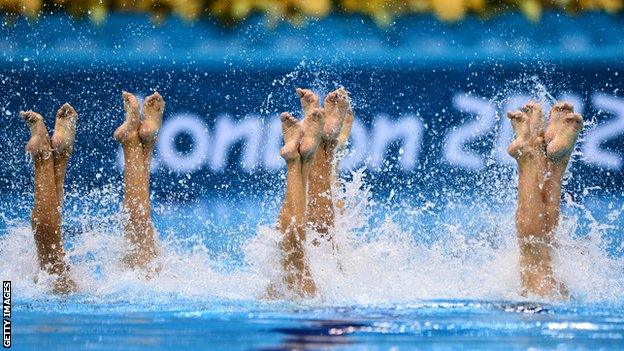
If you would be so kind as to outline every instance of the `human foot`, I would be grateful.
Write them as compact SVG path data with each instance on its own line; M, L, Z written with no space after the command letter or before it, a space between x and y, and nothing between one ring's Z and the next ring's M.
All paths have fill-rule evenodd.
M122 142L126 141L128 137L134 135L134 134L138 135L138 130L141 122L140 117L139 106L138 101L135 96L125 91L122 93L124 104L125 116L125 120L123 124L119 127L118 127L114 133L114 137L117 141Z
M542 108L540 104L534 101L528 101L523 108L523 112L525 112L529 118L529 122L530 134L531 139L534 144L537 142L543 141L543 135L544 133L543 128L544 124L543 119L543 113Z
M301 155L302 161L311 158L316 152L322 139L322 133L325 120L325 115L323 111L317 108L304 118L302 123L303 131L303 136L299 148L299 154Z
M516 137L509 146L507 152L508 150L509 155L516 159L520 159L524 156L528 155L530 144L530 133L529 118L527 114L521 111L513 111L507 113L507 117L509 118Z
M345 89L341 87L335 91L327 95L324 102L324 109L326 116L322 136L324 141L332 141L338 138L343 128L343 123L349 109L348 97Z
M70 104L66 103L57 111L55 126L51 141L52 149L58 154L63 154L68 155L72 153L75 139L76 124L78 116L76 112Z
M31 137L26 146L26 151L35 156L43 155L45 157L49 157L51 151L51 147L47 129L41 115L33 111L22 111L20 114L21 118L25 121L31 133Z
M351 131L354 118L353 113L353 111L351 107L349 107L345 116L342 129L338 138L338 146L341 148L345 146L350 136Z
M287 162L292 161L300 157L299 148L303 135L303 129L301 125L297 120L297 119L288 113L284 112L280 116L284 141L284 145L280 151L280 154Z
M140 127L139 133L143 142L153 142L161 126L164 108L165 105L162 96L157 92L156 92L145 99L143 106L144 119Z
M583 126L583 120L581 116L573 111L573 106L565 102L557 102L550 111L549 122L545 135L545 141L547 146L546 151L548 158L552 161L557 161L567 159L573 151L574 145Z
M297 94L300 98L301 105L304 113L304 117L311 113L315 109L319 109L319 99L317 95L309 89L305 89L297 88L296 91Z
M508 113L507 116L510 120L516 137L508 147L508 154L518 160L531 155L534 151L543 149L543 120L541 106L535 102L528 102L521 111L513 111Z

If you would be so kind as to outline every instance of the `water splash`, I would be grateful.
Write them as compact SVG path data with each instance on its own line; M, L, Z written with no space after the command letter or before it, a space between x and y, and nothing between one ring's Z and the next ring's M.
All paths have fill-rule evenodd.
M306 248L312 271L322 297L312 303L335 304L392 304L424 299L521 299L517 246L513 215L515 199L515 180L508 172L494 168L471 183L475 193L463 194L461 190L439 187L435 193L404 198L399 188L386 194L374 194L365 169L354 171L344 179L342 188L334 195L345 204L344 211L337 211L336 228L333 234L335 245L326 241L317 246L312 244L315 234L309 233ZM188 217L178 215L180 208L166 202L154 206L159 219L166 219L160 225L162 254L156 260L162 272L148 280L142 273L125 269L120 262L126 242L121 231L123 218L120 214L121 192L117 183L85 193L80 189L67 193L65 220L66 245L73 275L80 289L79 298L85 301L128 302L170 300L172 296L181 300L254 300L263 296L268 282L279 280L279 234L272 224L279 205L280 191L258 201L270 204L267 217L258 219L259 224L250 235L243 226L248 226L249 218L242 218L223 233L220 221L241 204L226 197L221 203L212 203L212 210L219 216L195 215L203 210L191 202L186 206L195 208ZM554 256L556 273L579 301L619 301L624 294L624 264L622 244L609 240L620 230L624 205L598 199L598 209L592 209L583 204L592 197L590 188L581 194L564 196L564 218L556 234L558 244ZM26 220L14 220L12 215L27 219L27 208L20 199L20 209L11 215L0 213L6 229L0 240L0 278L13 280L16 298L25 300L54 299L50 292L51 277L37 269L35 245ZM520 78L523 87L529 82L534 97L549 105L555 100L537 76ZM217 237L221 245L242 255L241 261L206 244L208 236ZM303 75L296 71L273 83L282 86L311 75L303 70L306 64L302 61ZM264 113L276 112L276 98L270 94L262 108ZM320 91L330 89L324 77L316 78L312 87ZM189 219L202 220L202 225L194 227L186 225ZM493 104L503 104L502 95L494 95ZM259 207L257 201L249 207Z
M337 195L345 204L345 210L338 212L334 236L336 247L326 241L317 246L311 244L315 233L309 233L306 246L312 271L322 296L316 303L339 304L373 304L403 303L420 299L448 298L453 299L519 299L518 251L511 208L490 212L477 210L481 204L431 203L419 208L392 205L392 212L388 212L389 204L374 199L372 190L365 180L365 169L353 172ZM93 215L93 208L87 208L70 220L81 225L80 234L69 238L68 252L74 276L84 299L91 301L140 301L177 296L184 299L205 300L213 299L252 300L262 296L269 281L275 281L279 276L279 233L271 226L261 225L254 236L242 243L239 249L244 253L244 264L234 264L218 257L204 244L202 233L182 237L174 233L162 235L162 252L157 262L163 271L152 279L145 279L142 273L125 269L120 263L126 243L121 231L121 215L115 215L113 203L119 198L112 187L102 191L82 195L81 199L96 198L104 199L96 207L111 209L106 215ZM612 210L610 223L600 223L589 209L567 198L566 205L572 207L556 234L559 244L555 254L555 271L569 287L576 298L585 301L612 301L620 299L623 293L624 261L617 256L608 255L605 238L619 219L619 213ZM51 277L37 269L35 247L29 228L23 223L11 226L0 240L0 277L13 280L17 299L52 298L49 291ZM412 223L421 223L407 227L395 218L411 215ZM583 225L589 233L579 237L576 233ZM473 218L468 221L461 213Z

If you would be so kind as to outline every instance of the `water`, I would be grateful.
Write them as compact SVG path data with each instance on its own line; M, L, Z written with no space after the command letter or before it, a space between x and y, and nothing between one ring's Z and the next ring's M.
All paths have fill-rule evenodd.
M161 274L146 280L141 272L128 271L119 263L125 246L119 213L120 191L114 184L94 191L68 191L65 216L65 231L68 253L80 293L63 299L49 293L49 277L37 269L34 243L26 221L28 207L4 211L0 274L13 280L14 306L14 349L131 350L175 349L242 350L321 349L333 350L438 349L549 349L624 348L624 269L620 240L624 203L605 194L592 196L592 189L564 198L564 220L556 234L560 245L555 252L555 272L569 287L574 299L569 302L548 302L519 296L518 253L513 222L514 178L499 177L473 194L454 194L450 191L408 199L393 193L374 195L365 169L352 173L339 195L346 202L346 211L337 217L336 251L327 242L317 246L307 243L311 268L321 294L317 299L295 302L262 300L266 285L279 274L277 235L272 225L280 198L280 191L267 193L260 203L245 198L205 199L179 203L168 201L155 204L155 220L162 239Z
M54 17L4 27L7 52L2 78L3 148L0 187L13 192L0 194L0 278L13 281L13 348L19 350L274 350L293 349L360 350L417 349L624 349L624 261L621 172L605 166L604 150L622 151L616 118L600 127L613 129L593 136L599 152L574 155L576 160L587 157L581 171L565 178L564 219L556 234L559 244L554 253L554 272L569 288L574 299L564 303L519 296L518 254L513 217L515 194L514 162L504 152L512 133L503 113L532 97L547 106L564 97L586 114L587 129L597 126L603 109L609 116L620 112L618 71L612 60L621 49L617 32L604 39L601 27L617 28L617 18L598 15L568 21L565 16L549 12L539 25L512 18L508 23L524 32L470 18L465 26L473 31L433 24L427 18L398 20L391 29L374 29L356 17L343 23L319 20L296 30L250 25L227 29L204 22L190 26L173 19L155 27L144 17L114 17L94 29L90 23ZM220 152L235 160L240 145L211 149L224 114L268 125L276 120L274 114L297 106L294 86L304 86L325 93L343 84L352 92L362 151L370 151L373 140L392 132L393 121L406 117L423 122L422 140L408 140L421 146L409 152L395 142L386 149L363 152L354 164L381 168L354 172L340 194L348 209L337 218L336 249L327 243L305 245L321 297L307 301L263 301L267 284L279 275L277 234L273 228L285 178L271 173L278 153L263 145L252 156L262 167L251 173L234 160L223 169L207 160ZM119 264L126 243L121 230L121 175L115 167L118 145L109 137L121 120L120 89L146 94L156 88L167 98L167 119L196 113L211 147L198 170L179 172L158 155L153 179L155 223L161 236L160 274L150 279ZM50 277L39 270L28 220L32 197L29 160L22 153L27 131L14 113L30 107L48 114L68 99L81 114L76 151L70 164L64 213L64 240L79 293L63 298L50 294ZM445 156L447 135L458 128L464 130L459 160L477 154L477 173ZM595 22L600 46L585 44ZM574 37L573 54L562 46ZM492 116L476 116L487 109ZM191 144L181 139L182 150Z
M71 349L108 350L164 350L168 349L189 350L205 349L214 350L284 350L291 349L314 350L333 350L476 349L525 350L530 348L547 349L621 349L624 330L624 317L620 306L599 304L574 304L556 305L540 303L496 302L461 300L439 300L375 306L352 305L342 306L276 303L269 304L252 301L160 302L145 303L140 305L84 303L80 298L74 298L61 304L65 311L61 312L43 302L18 306L14 323L23 325L14 333L16 349L35 348L53 350Z

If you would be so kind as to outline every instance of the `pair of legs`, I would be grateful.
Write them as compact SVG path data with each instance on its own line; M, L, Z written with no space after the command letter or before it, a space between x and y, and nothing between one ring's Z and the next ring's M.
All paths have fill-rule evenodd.
M516 215L516 223L520 252L520 261L522 294L553 298L566 298L568 294L566 287L555 279L552 269L552 249L554 244L553 233L558 224L559 218L562 179L584 121L580 115L573 112L573 108L569 103L561 102L555 104L549 113L549 122L545 132L541 105L535 102L528 102L522 110L508 113L517 138L511 143L508 149L509 154L517 160L519 173L518 194L518 205Z
M333 162L336 150L344 145L348 138L353 117L348 101L347 92L341 88L331 93L326 97L323 110L319 105L319 99L312 91L305 89L297 89L305 117L301 123L288 113L280 114L285 145L280 152L287 164L286 191L282 207L277 222L277 228L283 235L280 244L282 252L282 263L287 290L301 297L316 295L316 286L310 272L305 253L306 230L310 228L327 237L334 221L334 204L332 198L332 189L337 185L337 162ZM269 295L276 295L273 285L269 290Z
M40 268L56 277L53 289L55 293L69 293L75 290L75 284L69 275L69 266L65 260L61 231L61 212L64 180L68 162L73 150L77 117L77 113L69 104L65 104L58 111L53 135L50 139L42 116L32 111L22 112L21 115L31 131L31 137L25 149L33 156L35 172L34 203L31 222L35 240ZM126 121L115 131L115 138L121 142L124 148L125 168L124 178L125 182L124 207L128 213L129 218L125 223L125 234L132 246L123 261L130 267L148 268L148 264L156 255L154 228L151 221L151 208L149 200L149 168L157 133L160 127L164 106L163 98L157 92L147 98L143 107L145 118L141 121L138 103L135 97L128 93L123 93Z
M129 249L123 260L126 265L131 268L140 268L154 271L157 267L150 267L150 264L157 254L156 234L151 215L151 206L149 190L150 167L158 132L161 126L164 109L164 101L161 95L156 92L145 99L143 106L143 118L142 120L137 97L127 92L123 92L123 99L125 114L125 121L114 133L114 138L122 145L124 157L124 198L123 203L127 218L124 224L125 235L130 245Z
M28 111L20 113L30 130L31 136L26 146L26 151L31 154L34 164L34 204L31 217L31 225L34 235L40 269L56 277L52 288L55 293L69 293L75 290L75 284L71 278L69 266L65 260L65 253L63 249L61 227L61 211L63 199L64 180L69 159L73 151L76 124L78 116L76 112L67 102L57 112L54 132L51 139L42 116L34 111Z

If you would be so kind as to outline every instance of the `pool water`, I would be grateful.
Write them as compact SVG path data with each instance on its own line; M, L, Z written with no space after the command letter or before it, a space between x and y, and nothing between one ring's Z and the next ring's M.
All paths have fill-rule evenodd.
M394 350L423 349L442 350L475 349L513 350L540 349L621 349L624 345L624 312L621 305L599 304L560 304L458 300L432 300L381 306L337 306L306 304L216 301L164 301L130 307L120 302L113 304L87 304L78 297L63 302L55 301L19 304L14 309L14 349L19 350L33 349L46 350L341 350Z
M424 200L372 195L371 188L356 171L340 193L347 209L337 216L334 234L339 251L334 251L329 243L306 244L311 268L321 297L299 302L261 300L268 284L279 276L278 235L272 227L281 192L277 191L271 197L246 200L237 197L180 202L156 201L154 218L161 237L160 274L147 280L141 272L129 271L119 263L125 246L119 214L120 190L114 185L90 192L68 191L64 214L65 243L74 276L80 292L64 299L49 293L49 277L38 270L33 239L28 226L28 202L10 198L16 205L7 207L0 220L0 277L13 281L13 349L20 350L310 350L502 349L624 349L624 263L621 239L624 203L620 195L564 197L564 218L556 235L559 244L554 253L554 271L574 295L570 302L548 302L520 296L518 252L513 219L514 185L504 184L479 194L427 196Z

